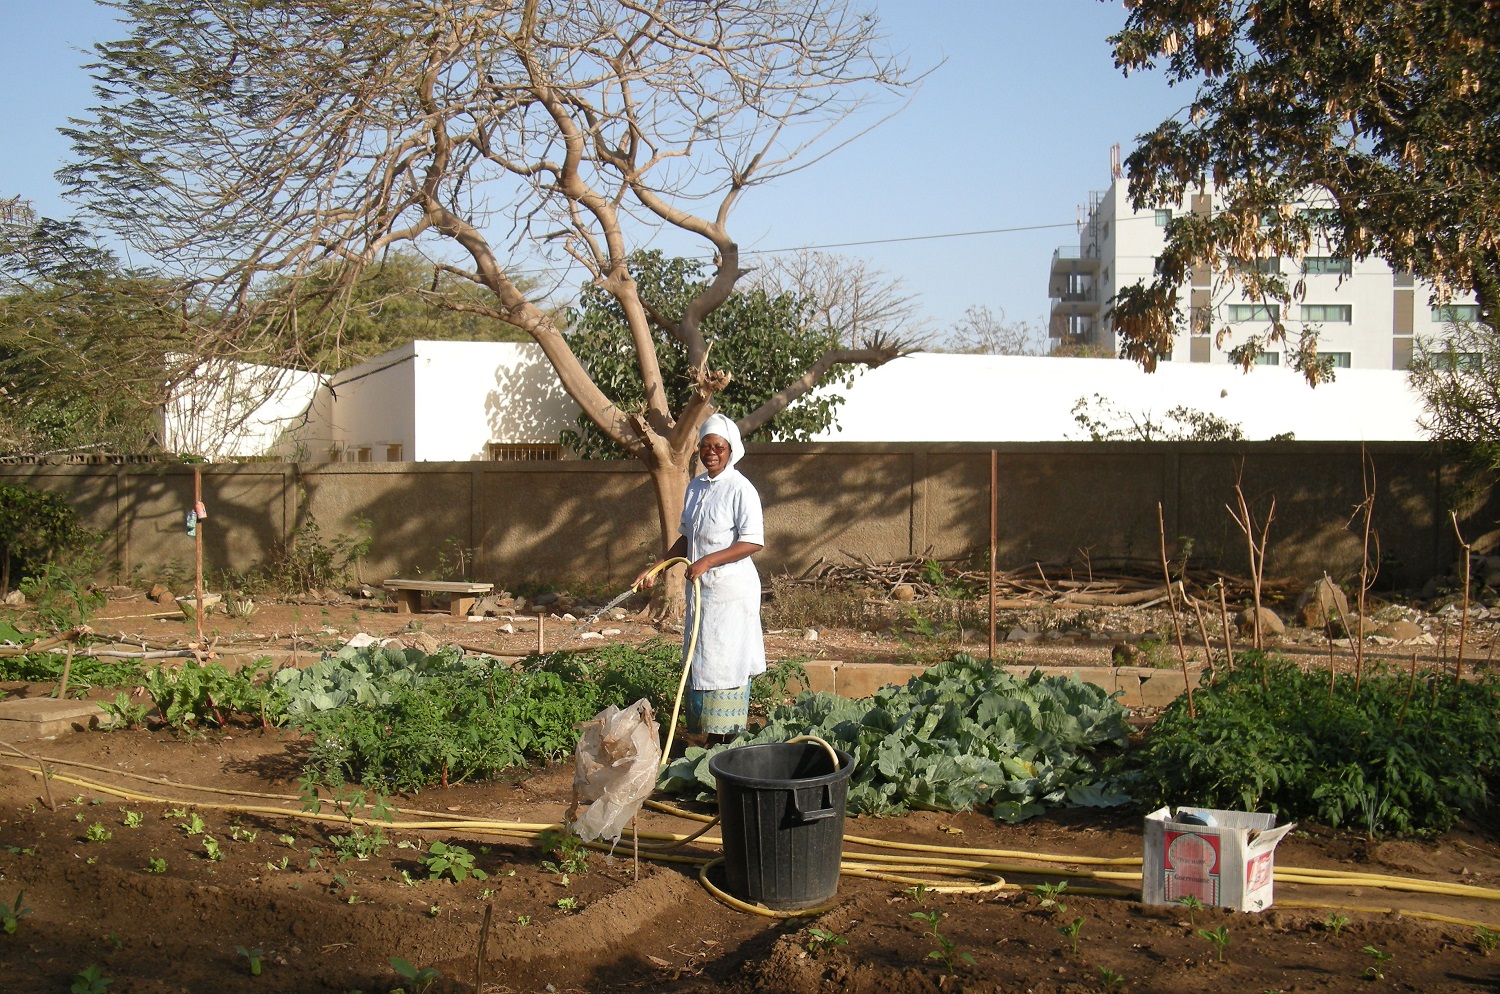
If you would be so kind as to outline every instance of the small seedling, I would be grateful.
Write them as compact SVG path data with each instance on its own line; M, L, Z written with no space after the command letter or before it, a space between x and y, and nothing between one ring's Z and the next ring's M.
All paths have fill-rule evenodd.
M1040 884L1033 888L1033 892L1040 900L1040 907L1047 910L1052 914L1063 914L1066 910L1067 906L1059 900L1060 895L1067 889L1067 881L1062 881L1056 884Z
M1329 914L1323 923L1323 927L1332 932L1335 937L1339 936L1342 928L1350 922L1349 918L1336 911Z
M259 832L236 826L231 827L230 834L231 839L236 842L256 842Z
M588 872L585 847L582 840L568 832L548 829L540 834L538 842L543 854L553 856L555 859L543 859L539 865L544 871L561 874L582 873Z
M567 912L571 912L577 910L578 904L576 897L569 896L558 899L556 903L556 907L561 910Z
M1217 953L1217 961L1221 963L1225 962L1225 950L1230 940L1230 934L1224 925L1212 930L1200 928L1196 933L1213 944Z
M1101 982L1106 989L1112 989L1124 986L1125 979L1124 975L1116 972L1106 967L1099 968Z
M223 859L225 855L219 842L211 836L204 835L202 841L206 858L212 861L219 861Z
M74 975L70 989L71 994L105 994L107 988L114 980L104 975L99 967L92 964Z
M1500 943L1500 931L1492 930L1482 925L1475 928L1474 938L1482 955L1488 956Z
M148 859L145 871L152 874L164 874L168 868L167 862L164 858L148 857Z
M289 834L283 834L278 836L278 840L284 845L292 849L296 849L296 837Z
M431 917L436 918L440 916L442 912L442 907L438 904L435 903L430 905L429 904L428 913Z
M928 885L920 883L904 890L906 894L919 904L925 904L929 889Z
M289 856L283 856L279 862L268 861L265 865L268 870L286 870L289 866Z
M464 847L459 845L451 845L438 841L431 844L426 855L419 857L419 861L429 874L429 879L439 880L446 874L456 882L461 882L471 875L478 880L485 880L489 877L486 872L474 866L475 857Z
M1190 928L1196 928L1196 913L1204 909L1205 905L1196 895L1186 895L1178 899L1178 903L1184 907L1188 914Z
M1079 934L1084 923L1085 919L1081 917L1074 919L1070 924L1058 927L1057 931L1070 941L1070 951L1076 956L1078 949Z
M927 924L929 929L927 935L938 944L937 948L929 951L926 958L941 961L949 974L956 974L957 970L955 960L961 960L970 965L974 965L974 958L967 953L955 954L957 942L941 934L938 925L942 916L938 911L911 913L911 917Z
M141 812L126 810L123 813L123 823L125 827L132 829L140 828L143 824L144 816Z
M124 949L124 941L115 932L111 931L105 937L105 942L113 949L117 951Z
M410 987L405 994L423 994L442 976L437 969L431 967L419 969L403 958L392 956L389 961L393 969Z
M1383 968L1393 957L1393 955L1372 945L1366 945L1361 951L1375 960L1374 964L1366 968L1364 975L1367 979L1376 980L1384 980Z
M532 922L531 916L523 915L519 915L516 920L517 925L524 928L530 926Z
M239 954L247 959L251 976L260 976L264 954L262 948L248 949L238 944L235 948Z
M807 950L815 955L830 950L839 946L847 944L847 938L832 931L814 926L807 929L808 939Z
M95 822L85 830L84 837L86 841L94 843L100 843L108 841L112 838L112 834L101 822Z
M350 860L363 861L378 855L388 841L378 826L373 833L366 833L362 828L355 826L348 834L329 836L341 864Z
M33 848L25 847L20 847L12 845L6 845L5 848L9 854L16 855L35 856L37 851Z
M163 813L163 818L168 820L188 817L189 813L188 809L179 807L170 809Z
M206 825L200 815L195 812L188 814L188 820L180 826L189 836L203 834L206 829Z
M0 928L6 935L12 935L17 932L20 919L33 913L33 909L23 906L24 889L17 894L13 905L8 908L0 904Z

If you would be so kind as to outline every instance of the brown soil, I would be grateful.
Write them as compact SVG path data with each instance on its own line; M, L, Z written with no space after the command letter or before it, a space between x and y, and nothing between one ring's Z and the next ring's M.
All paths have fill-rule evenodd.
M900 884L844 877L836 909L817 918L780 921L731 910L702 889L691 866L643 862L636 880L628 853L590 854L588 871L563 876L543 870L535 844L467 828L396 829L379 857L338 863L331 839L342 827L295 819L300 803L187 791L182 784L294 796L307 742L288 732L243 728L185 738L147 731L78 734L29 745L64 772L171 800L121 800L90 788L53 781L57 812L43 805L36 777L16 765L0 765L0 904L32 907L14 935L0 934L0 992L67 991L75 973L93 963L114 981L108 992L387 992L401 984L388 962L393 955L442 972L433 993L472 991L484 912L493 907L483 984L487 992L714 991L720 994L971 991L1089 992L1100 991L1500 991L1500 951L1485 954L1469 925L1437 924L1392 911L1345 911L1350 922L1337 931L1326 925L1330 910L1292 907L1294 901L1431 912L1500 927L1500 905L1379 890L1277 885L1275 909L1255 915L1146 907L1132 899L1065 895L1066 911L1051 914L1030 891L914 897ZM1139 817L1093 811L1062 811L1013 827L980 815L919 812L897 819L854 819L850 833L935 845L1088 855L1139 856ZM1297 831L1277 850L1276 865L1362 870L1500 888L1500 831L1472 824L1436 840L1372 843L1311 829ZM269 606L246 622L212 616L207 625L221 647L312 650L339 645L353 630L386 636L406 629L410 618L352 606ZM559 820L569 801L570 769L555 766L516 780L429 790L397 803L443 816L542 824ZM505 637L495 626L424 614L421 628L436 638L520 653L535 647L535 629ZM151 606L114 603L94 629L154 645L179 644L191 631L181 620L124 619ZM427 882L415 857L434 840L461 842L475 852L488 880ZM846 632L809 645L789 632L781 654L857 659L905 645L899 637ZM939 946L913 914L941 913L939 931L954 944L952 969L929 955ZM681 832L696 827L662 813L646 813L643 829ZM186 831L195 813L224 858L209 860L202 837ZM1222 928L1230 935L1222 963L1200 931ZM264 951L264 975L253 978L237 946ZM284 808L288 815L216 809L226 802ZM838 935L846 943L818 951L810 926ZM1058 929L1082 918L1077 953ZM1025 888L1050 878L1011 871L1006 878ZM1376 981L1366 946L1389 954ZM616 624L637 639L654 633L645 625ZM1071 647L1108 659L1109 644ZM85 841L94 823L109 833L107 841ZM141 812L140 827L127 827L127 812ZM152 859L165 861L164 873L146 872Z
M98 766L61 770L173 801L123 801L89 788L55 782L56 813L43 805L35 778L15 767L0 768L0 897L34 909L12 937L0 934L0 989L17 994L66 990L74 973L93 963L115 981L109 992L389 991L399 983L387 960L396 955L444 975L435 991L473 991L475 955L486 905L494 907L484 982L490 991L957 991L1104 991L1104 969L1124 976L1124 990L1173 992L1353 990L1500 991L1500 953L1484 956L1469 927L1435 924L1393 914L1351 912L1338 935L1324 925L1328 910L1277 908L1257 916L1202 910L1193 924L1179 908L1147 908L1130 899L1064 895L1065 912L1049 913L1030 892L913 897L899 884L845 877L837 909L814 919L779 921L730 910L702 889L689 866L644 863L636 881L628 854L590 854L588 871L562 876L542 870L535 846L470 829L396 830L381 856L339 864L329 839L341 826L212 808L221 802L299 809L297 803L190 792L175 783L292 795L303 743L290 734L246 729L185 739L144 731L71 735L37 747L54 760ZM1139 823L1134 817L1071 810L1013 827L980 816L928 813L850 822L851 833L940 845L1115 856L1139 854ZM1297 832L1277 850L1277 865L1363 869L1494 887L1500 884L1500 838L1470 829L1433 841L1376 844ZM431 790L400 803L440 814L542 824L561 817L568 800L570 771L556 766L524 780ZM1495 923L1494 905L1366 890L1332 890L1280 885L1277 900L1422 909ZM425 881L416 852L438 839L468 844L489 880ZM938 911L941 933L955 943L953 970L927 955L938 946L912 912ZM1366 945L1388 952L1383 982L1365 984ZM207 859L203 837L186 832L194 813L224 852L221 861ZM1230 936L1223 963L1197 930L1222 927ZM815 953L809 925L843 936L847 944ZM235 946L264 950L264 974L254 978ZM683 832L686 822L647 812L644 828ZM1058 927L1083 918L1076 955ZM85 840L94 823L110 832L106 841ZM1011 881L1028 886L1046 878L1011 872ZM139 828L126 827L130 811L144 815ZM165 861L164 873L146 872L151 859Z

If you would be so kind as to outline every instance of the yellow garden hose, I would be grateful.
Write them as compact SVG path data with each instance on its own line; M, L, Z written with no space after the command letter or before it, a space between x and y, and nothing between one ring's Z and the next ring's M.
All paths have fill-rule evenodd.
M1084 896L1133 897L1139 890L1120 886L1126 881L1139 881L1139 872L1038 867L998 862L999 858L1018 858L1040 863L1089 863L1102 858L895 842L848 835L844 841L871 847L934 854L933 858L874 853L847 853L841 864L840 874L921 886L935 892L980 893L1023 888L1003 881L1000 872L1020 872L1103 882L1108 887L1070 886L1068 892ZM411 831L445 830L530 840L559 827L556 823L499 822L397 808L398 815L428 815L426 820L386 822L368 818L313 813L263 805L184 801L127 789L76 776L52 772L49 778L130 801L168 805L187 804L197 808L335 824L348 824ZM1276 871L1276 880L1315 886L1367 886L1480 900L1500 900L1500 890L1371 873L1285 868ZM739 910L782 919L826 913L833 905L795 911L774 911L749 904L727 895L705 878L720 859L645 851L641 855L653 861L699 865L700 881L718 899ZM1389 915L1395 909L1326 902L1278 900L1275 907L1350 911ZM1458 918L1429 912L1402 910L1404 916L1467 927L1500 930L1500 923ZM293 801L301 800L291 795L270 795L150 781L161 786ZM652 807L701 821L704 817L652 802ZM670 833L641 833L642 837L674 841L688 838ZM3 762L7 766L40 776L33 766ZM943 881L957 877L979 881L970 885L956 885ZM1110 865L1128 865L1130 858L1108 859ZM591 848L607 852L608 844L586 843ZM44 759L47 764L72 765L71 761ZM704 844L717 844L721 840L703 839Z
M693 581L694 601L693 625L684 659L683 666L660 764L661 769L667 765L688 677L695 652L701 623L701 578L694 577ZM639 585L648 579L654 578L656 574L676 564L689 564L689 560L683 557L676 557L660 561L644 574L633 589L639 589Z

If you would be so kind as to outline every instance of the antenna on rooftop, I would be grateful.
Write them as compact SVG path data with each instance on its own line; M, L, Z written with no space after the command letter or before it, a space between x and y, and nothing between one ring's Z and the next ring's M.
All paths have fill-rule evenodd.
M1121 147L1119 143L1111 145L1110 152L1110 159L1111 163L1110 168L1112 178L1116 180L1122 178L1123 173L1121 163Z

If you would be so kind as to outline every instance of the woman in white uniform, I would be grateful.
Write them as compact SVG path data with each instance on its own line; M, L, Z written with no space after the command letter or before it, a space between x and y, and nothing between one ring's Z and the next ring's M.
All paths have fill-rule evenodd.
M750 679L767 669L760 616L761 588L759 575L750 557L765 545L760 497L752 484L733 467L745 453L738 427L726 415L715 413L701 426L698 453L706 472L689 482L678 536L665 558L688 558L686 631L690 642L697 612L702 611L685 704L688 732L728 738L744 728L748 710ZM693 597L693 579L700 580L700 597ZM637 585L650 586L652 581L643 573Z

